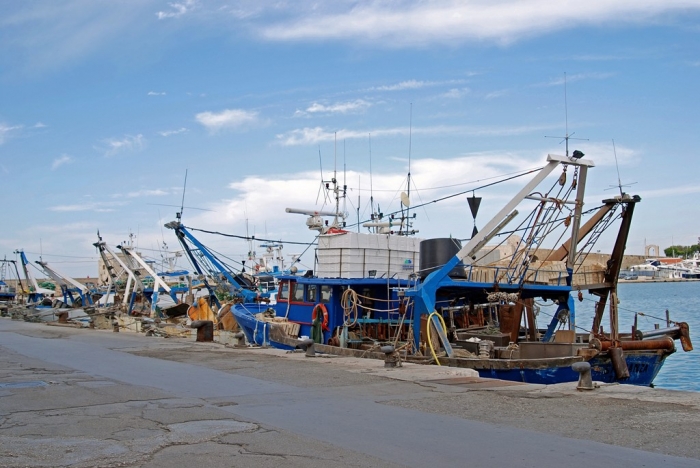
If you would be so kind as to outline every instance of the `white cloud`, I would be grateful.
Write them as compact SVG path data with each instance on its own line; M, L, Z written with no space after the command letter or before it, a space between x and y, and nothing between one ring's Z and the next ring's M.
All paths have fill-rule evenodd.
M45 128L46 126L45 124L41 122L38 122L32 127L37 128Z
M157 18L160 20L168 18L175 18L180 17L184 15L193 10L196 6L195 0L186 0L183 2L178 3L174 2L167 4L171 7L171 11L160 11L156 13Z
M0 145L5 143L9 137L11 133L22 128L22 126L10 126L6 124L0 123Z
M234 193L225 200L208 207L216 212L190 213L187 224L193 226L208 226L204 229L244 235L247 230L259 238L263 238L312 242L315 233L305 227L306 216L285 213L285 208L317 210L333 208L333 202L324 200L323 195L318 197L321 180L320 173L313 171L295 173L246 177L228 184ZM464 194L452 197L437 203L430 203L440 198L480 187L514 173L542 166L546 156L494 152L471 154L449 159L415 158L411 164L411 204L415 207L425 203L426 207L416 208L418 217L414 227L420 230L420 238L443 237L451 234L457 237L467 237L471 231L473 223ZM406 187L407 161L397 161L393 169L373 172L372 177L373 185L372 192L375 203L379 205L384 214L399 210L399 195ZM370 176L368 172L349 169L344 175L349 183L347 205L341 201L341 208L350 212L346 222L353 224L357 222L357 208L360 208L360 220L369 219ZM509 199L514 192L514 187L522 187L533 175L528 175L477 192L484 200L477 225L482 226L488 219L488 213L491 208L499 209L503 199ZM236 248L230 239L208 236L206 244L216 248L215 243L220 242L220 248L230 251ZM305 247L287 244L284 251L300 253ZM240 240L239 252L246 252L247 244ZM359 196L360 206L356 205Z
M643 199L652 198L673 197L677 197L683 195L688 195L700 193L700 186L696 185L685 185L681 186L675 186L667 188L645 190L643 189L637 190Z
M327 105L316 102L312 103L306 110L305 112L297 112L302 114L306 113L313 114L317 113L338 114L343 114L355 112L361 112L369 108L372 104L362 99L357 99L357 100L345 102L341 102Z
M458 44L463 42L488 40L500 43L509 43L521 38L586 25L598 26L602 23L621 23L636 24L648 22L661 14L676 13L700 8L698 1L672 0L661 2L654 0L590 0L586 2L552 2L548 0L513 0L477 1L439 0L429 1L400 0L391 2L380 1L364 2L342 2L314 3L302 8L299 4L277 7L277 22L268 21L259 28L263 37L277 41L322 40L328 39L365 41L390 47L414 46L423 47L428 43Z
M321 127L316 127L310 128L306 128L293 130L284 134L280 134L276 136L279 143L285 146L307 145L338 140L345 140L361 138L366 139L369 133L373 136L399 135L408 134L408 128L383 129L375 130L370 132L341 129L336 131L327 130Z
M148 196L159 196L168 195L169 192L159 189L146 189L127 193L126 197L130 198L134 198Z
M597 167L615 167L617 158L617 166L633 166L638 161L640 157L638 152L632 148L616 143L614 149L612 142L604 143L594 143L572 139L569 142L569 152L576 150L581 150L585 155L584 159L592 159ZM552 146L551 153L565 155L565 142L560 142L556 147Z
M73 162L73 158L65 154L63 154L58 158L54 159L51 169L54 170L58 169L60 166L71 163Z
M102 141L106 147L101 148L96 146L96 150L103 151L105 157L111 157L119 153L127 151L135 151L143 148L146 140L141 133L135 136L127 135L120 139L107 139Z
M241 109L227 109L220 112L206 112L198 113L195 117L199 123L211 131L217 131L226 128L239 128L247 125L256 123L258 120L258 113L253 111L248 111Z
M385 85L372 88L372 90L381 91L400 91L410 89L418 89L423 88L430 85L430 82L414 80L408 80L402 82L390 85Z
M101 212L111 212L115 211L115 207L124 205L124 202L86 202L88 203L83 203L67 205L58 205L47 208L51 211L58 212L80 212L84 211Z
M539 86L558 86L562 85L566 83L572 83L578 81L593 79L597 80L606 79L614 76L614 73L583 73L579 74L569 74L552 79L545 83L540 84Z
M334 131L319 127L308 127L301 129L297 129L281 134L276 135L277 142L284 146L309 145L337 140L364 139L370 134L374 137L379 137L403 135L408 135L410 130L413 134L434 135L446 135L455 134L481 136L500 136L525 134L552 129L551 125L533 125L531 126L493 127L459 126L449 126L415 127L411 130L407 127L376 129L361 131L343 129Z
M173 135L184 133L188 131L188 129L184 127L176 130L171 130L158 132L161 136L166 137Z
M165 96L166 94L166 92L160 92L150 91L146 94L149 96Z
M510 90L498 90L487 93L484 97L485 100L487 100L499 98L508 94Z
M469 94L472 91L468 88L453 88L442 94L441 93L440 97L448 99L459 99Z

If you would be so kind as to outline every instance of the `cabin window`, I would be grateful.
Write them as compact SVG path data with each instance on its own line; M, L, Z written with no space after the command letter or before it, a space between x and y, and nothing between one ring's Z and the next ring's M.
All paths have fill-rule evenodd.
M366 307L373 308L374 306L373 294L371 289L369 288L363 288L362 291L361 295L363 296L363 303Z
M327 285L322 285L321 288L321 297L320 302L323 303L329 303L331 299L331 294L332 290L331 286Z
M318 302L318 296L317 285L308 285L307 288L307 302L314 303Z
M295 286L293 290L293 294L292 299L294 302L303 302L304 300L304 289L303 285L297 283Z
M288 300L289 296L289 287L290 283L285 281L280 284L280 286L277 298L278 300L282 300L284 301Z

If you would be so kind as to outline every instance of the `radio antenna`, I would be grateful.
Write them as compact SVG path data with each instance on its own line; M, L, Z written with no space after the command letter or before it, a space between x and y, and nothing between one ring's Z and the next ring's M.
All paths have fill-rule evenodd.
M410 103L409 124L409 140L408 163L407 186L406 201L410 201L411 174L411 161L412 139L412 103ZM409 229L409 218L410 202L405 204L406 208L406 235L408 235ZM403 226L403 219L402 224Z
M618 182L617 186L610 186L607 190L615 188L619 188L620 195L622 198L623 194L622 187L628 187L636 183L636 182L629 184L622 185L621 180L619 168L618 161L616 154L616 149L614 139L612 141L616 166L618 181Z
M368 134L369 149L369 153L370 185L370 206L372 215L374 214L374 210L373 187L372 163L371 138L371 133Z
M564 90L565 112L565 132L566 132L564 137L554 136L545 136L545 138L555 138L562 139L559 143L565 142L566 157L569 157L569 140L589 141L588 139L576 138L571 138L576 132L569 134L568 129L568 111L567 90L567 86L566 71L564 74Z

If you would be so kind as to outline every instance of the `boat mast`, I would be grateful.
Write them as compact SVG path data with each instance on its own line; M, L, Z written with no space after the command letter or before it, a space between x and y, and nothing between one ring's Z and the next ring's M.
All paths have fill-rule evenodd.
M410 103L409 128L409 137L408 160L407 188L407 198L410 202L411 173L411 161L412 139L412 103ZM406 228L405 235L409 235L409 217L410 203L406 208ZM402 228L403 226L403 219L402 221Z
M607 263L604 279L605 287L588 290L600 298L596 304L594 321L592 327L592 333L597 334L599 331L602 318L608 298L610 296L610 318L611 334L610 338L612 341L619 339L619 331L617 309L617 291L618 277L622 266L622 262L631 225L631 223L636 203L640 202L641 198L636 195L632 197L626 194L622 197L604 201L606 203L616 201L624 206L621 217L622 220L610 259Z

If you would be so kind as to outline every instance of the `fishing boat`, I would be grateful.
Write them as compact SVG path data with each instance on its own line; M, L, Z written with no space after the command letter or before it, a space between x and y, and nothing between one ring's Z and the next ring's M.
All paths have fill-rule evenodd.
M15 288L11 287L4 281L0 279L0 302L12 302L15 300L16 292Z
M547 384L578 380L575 363L588 362L593 380L650 386L667 357L676 351L675 341L679 339L685 352L693 349L686 323L671 323L661 330L621 332L618 325L617 284L634 208L642 199L622 193L593 210L583 211L586 176L595 164L576 151L572 157L549 155L545 166L480 230L463 246L453 238L420 240L388 233L351 234L335 221L329 224L317 221L325 213L310 213L309 226L321 226L317 251L317 271L279 277L277 304L238 304L230 308L250 343L292 349L312 339L318 352L438 364L475 369L484 377ZM602 232L620 222L611 256L604 266L585 261ZM576 320L576 298L582 300L584 292L596 297L595 316L591 327L580 327ZM511 255L488 263L483 262L495 249L486 244L501 235L515 246ZM554 311L546 328L537 325L541 304L550 304ZM607 332L601 323L608 306L610 323ZM518 218L521 223L506 233L504 229ZM557 241L550 249L543 248L549 238ZM528 204L522 217L517 210ZM560 169L559 177L548 177ZM561 239L569 239L555 249Z

